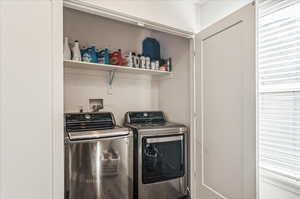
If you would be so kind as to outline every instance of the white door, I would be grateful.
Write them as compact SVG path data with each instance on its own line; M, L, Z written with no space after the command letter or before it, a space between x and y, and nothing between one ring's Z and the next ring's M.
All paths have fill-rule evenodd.
M196 38L196 49L197 53L195 73L196 71L196 88L195 119L195 148L194 159L196 159L195 168L195 172L196 186L192 186L196 191L196 199L256 199L256 89L255 44L255 5L251 3L229 16L199 33Z

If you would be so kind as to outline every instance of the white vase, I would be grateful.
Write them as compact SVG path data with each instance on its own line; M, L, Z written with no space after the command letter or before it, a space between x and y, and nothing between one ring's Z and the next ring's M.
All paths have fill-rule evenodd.
M64 41L64 45L63 52L64 60L71 60L71 50L70 50L68 37L65 37Z
M73 55L72 60L77 61L81 61L81 55L79 46L79 42L77 40L76 42L75 40L74 45L72 49L72 51Z

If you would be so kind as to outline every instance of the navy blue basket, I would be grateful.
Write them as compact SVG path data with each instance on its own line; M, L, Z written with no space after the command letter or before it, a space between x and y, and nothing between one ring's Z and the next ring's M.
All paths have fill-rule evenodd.
M146 56L151 58L151 60L159 60L161 59L160 52L160 45L158 41L156 39L147 37L148 38L144 39L143 44L143 56Z

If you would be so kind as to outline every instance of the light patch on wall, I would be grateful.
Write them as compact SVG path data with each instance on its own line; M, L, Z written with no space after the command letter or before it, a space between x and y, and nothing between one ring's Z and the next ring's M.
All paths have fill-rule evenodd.
M206 0L150 0L152 1L146 0L105 0L100 2L108 2L115 3L122 2L120 3L127 2L132 2L136 3L140 2L145 3L151 3L155 2L159 3L168 2L172 2L176 3L177 2L194 3L202 3L208 1Z
M251 2L253 0L207 0L201 5L200 6L200 29L203 29L209 26L223 18L239 9L240 8Z

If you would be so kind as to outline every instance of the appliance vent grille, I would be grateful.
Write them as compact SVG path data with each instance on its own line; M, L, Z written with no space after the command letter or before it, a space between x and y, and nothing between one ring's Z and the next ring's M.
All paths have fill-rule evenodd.
M81 114L77 113L79 114L66 114L65 117L65 125L66 131L70 132L83 131L103 130L108 129L113 129L116 125L115 126L115 121L113 115L110 113L85 113Z

